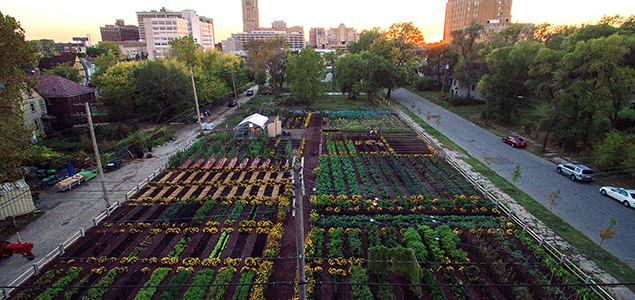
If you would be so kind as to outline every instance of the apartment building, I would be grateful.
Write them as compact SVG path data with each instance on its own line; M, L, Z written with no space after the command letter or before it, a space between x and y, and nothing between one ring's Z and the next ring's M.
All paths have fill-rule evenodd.
M353 28L348 28L343 24L338 25L340 26L325 30L323 27L311 28L309 32L309 44L314 46L319 49L345 49L347 44L350 42L359 40L359 33Z
M146 16L142 20L143 33L147 48L148 58L152 59L165 57L170 41L189 35L193 37L206 50L213 50L215 42L213 19L197 15L194 10L184 10L177 16L170 11L169 16L167 10L164 17L148 17L148 12L137 12L138 16L142 15Z
M451 32L457 30L466 28L473 24L480 24L491 27L494 30L499 30L507 26L511 23L511 16L512 0L448 0L446 7L444 33L443 42L451 42Z
M139 27L134 25L125 25L125 21L121 19L117 19L115 25L107 25L100 27L101 39L103 41L115 42L132 41L138 41L140 38Z

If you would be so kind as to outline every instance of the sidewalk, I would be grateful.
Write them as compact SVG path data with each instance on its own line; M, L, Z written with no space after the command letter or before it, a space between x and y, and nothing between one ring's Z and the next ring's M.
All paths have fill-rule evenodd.
M93 226L92 219L105 210L105 204L99 178L96 178L73 189L65 192L56 192L52 189L41 194L40 198L50 206L55 206L19 233L21 240L30 242L34 244L33 252L37 259L30 261L19 255L0 260L0 285L7 285L26 270L32 269L32 265L48 253L58 248L60 243L83 228L87 229ZM194 139L198 133L196 123L185 127L175 134L175 140L171 141L160 147L155 147L153 152L154 158L146 159L137 159L124 165L116 171L103 174L110 204L124 200L124 194L160 167L165 165L168 161L169 156L178 150L180 146ZM19 239L15 234L9 241L15 242Z
M87 229L93 226L93 219L107 208L98 176L90 181L66 192L56 192L52 190L40 194L40 200L46 203L42 209L47 213L18 233L22 241L34 243L33 253L36 260L30 261L19 255L0 260L0 285L7 285L24 272L33 268L33 264L52 251L58 249L59 245L82 228ZM166 165L170 156L196 138L199 133L199 124L189 124L174 134L175 139L159 147L153 147L153 158L147 159L137 159L124 165L115 171L104 174L104 179L110 204L125 200L124 195L154 172ZM212 117L206 117L204 122L211 122L218 125L224 122L228 115L234 113L236 109L225 106L219 106L212 113ZM239 103L243 104L251 99L241 94L239 98ZM15 243L19 238L15 235L9 239ZM256 87L251 87L256 91Z

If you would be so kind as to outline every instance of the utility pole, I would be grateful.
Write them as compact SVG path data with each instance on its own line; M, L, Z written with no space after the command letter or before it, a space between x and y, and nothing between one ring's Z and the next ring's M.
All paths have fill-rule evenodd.
M444 95L443 95L446 82L447 78L447 73L449 68L449 64L446 64L445 69L443 81L442 86L440 98L441 101L444 101Z
M304 235L302 189L301 165L297 157L294 157L293 168L294 166L295 192L296 223L296 232L297 264L297 272L298 284L297 282L299 300L306 300L306 288L305 265L305 254Z
M554 95L552 105L548 127L543 144L542 151L543 152L545 152L550 132L551 131L554 114L556 108L557 98L561 88L561 73L562 72L558 71L557 76L558 76L557 80L557 84L556 91Z
M88 118L89 128L93 144L94 152L97 164L97 169L101 184L102 191L104 196L104 200L106 205L106 209L108 210L110 206L110 202L109 202L107 190L105 185L102 165L97 144L93 126L92 118L90 110L89 103L86 101L85 105L87 117Z
M235 100L238 101L238 98L235 84L234 73L233 69L231 69L230 72L232 76L232 82L235 96Z
M200 114L199 106L195 84L193 72L193 67L188 67L188 68L190 71L190 75L191 77L193 90L196 108L196 117L198 121L200 134L202 135L203 133L203 129Z

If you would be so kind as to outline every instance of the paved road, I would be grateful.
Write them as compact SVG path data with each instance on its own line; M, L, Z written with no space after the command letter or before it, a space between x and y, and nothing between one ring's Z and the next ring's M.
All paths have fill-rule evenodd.
M554 212L564 220L599 244L600 242L599 231L608 227L610 216L614 216L617 223L614 228L617 232L612 239L604 241L601 246L635 269L635 221L635 209L623 207L621 203L600 195L598 191L599 187L594 184L574 182L555 172L556 166L553 162L540 158L525 150L513 148L506 144L502 143L501 138L474 124L404 89L399 89L392 92L392 97L416 114L418 106L421 112L420 117L466 151L471 156L484 163L486 157L492 158L490 168L503 177L511 181L510 172L519 164L522 176L515 185L544 206L551 207L547 198L550 192L560 190L561 196L556 202ZM425 120L428 110L432 116L431 120ZM436 124L437 116L440 116L440 124ZM414 102L415 108L411 108Z
M33 263L37 261L56 248L70 236L78 232L81 227L87 229L93 226L92 219L104 211L106 207L98 177L69 191L63 192L56 192L52 189L44 191L40 196L40 200L36 204L37 208L47 213L20 232L21 240L34 243L33 252L37 259L33 261L29 261L20 256L14 256L10 258L0 260L0 285L8 285L18 276L31 268ZM168 162L168 158L185 144L197 137L199 129L198 124L190 124L175 134L175 140L167 143L161 147L154 147L153 152L154 158L148 159L137 159L130 162L113 172L106 173L104 180L111 204L118 200L123 201L124 194ZM227 116L235 111L236 107L229 107L225 105L214 110L211 117L207 117L205 121L219 124L223 122ZM239 98L238 103L242 105L250 99L243 94ZM9 241L16 242L18 238L15 234Z

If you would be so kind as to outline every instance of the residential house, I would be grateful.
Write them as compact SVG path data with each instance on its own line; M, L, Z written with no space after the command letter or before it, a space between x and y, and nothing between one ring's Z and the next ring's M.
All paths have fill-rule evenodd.
M48 114L55 117L57 123L61 122L70 125L75 124L74 116L85 115L85 106L76 104L93 103L98 103L98 92L97 90L72 81L57 75L40 74L36 90L46 99ZM85 122L85 119L80 122Z
M50 127L50 122L51 118L48 114L46 103L46 99L40 94L36 91L32 91L31 93L23 93L23 99L22 106L23 116L25 121L23 124L24 126L28 126L32 129L34 134L38 132L45 132L49 131Z
M41 70L51 70L59 65L66 64L77 70L78 76L84 85L88 85L89 80L86 72L85 67L80 58L74 53L66 52L54 57L48 58L42 58L37 66Z
M453 79L450 88L450 93L453 95L463 97L467 97L468 93L468 89L470 89L469 93L472 98L479 100L484 100L480 89L478 86L478 81L472 83L469 87L464 84L457 79Z

